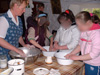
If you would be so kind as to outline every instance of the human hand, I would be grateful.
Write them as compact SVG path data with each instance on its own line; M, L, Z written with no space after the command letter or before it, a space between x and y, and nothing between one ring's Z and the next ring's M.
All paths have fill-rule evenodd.
M46 49L43 48L40 50L44 51L48 51Z
M31 45L27 44L25 44L24 47L29 48L30 48Z
M21 55L22 57L26 57L25 53L21 50L19 48L17 52L17 53Z
M57 49L53 48L50 50L48 51L57 51Z
M66 55L65 58L69 59L72 54L70 53Z
M52 46L54 45L50 45L49 50L50 51L52 51L54 47Z
M61 49L60 48L60 46L56 43L55 45L54 43L54 48L57 50Z
M69 59L74 60L79 60L79 56L75 55L70 55Z

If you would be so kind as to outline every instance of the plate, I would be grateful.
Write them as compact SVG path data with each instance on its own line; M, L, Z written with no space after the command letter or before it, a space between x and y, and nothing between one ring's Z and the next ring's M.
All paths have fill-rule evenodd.
M33 70L33 73L36 75L45 75L49 74L49 70L45 68L39 67L41 68L37 68Z

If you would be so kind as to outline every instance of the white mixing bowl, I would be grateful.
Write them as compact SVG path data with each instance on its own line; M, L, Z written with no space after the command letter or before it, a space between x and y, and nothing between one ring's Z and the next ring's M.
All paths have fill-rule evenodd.
M56 51L49 51L49 47L51 46L44 46L43 48L47 50L48 51L42 51L44 56L49 57L47 56L53 57L55 55Z
M61 65L71 65L73 62L73 60L65 59L66 60L57 58L58 63Z
M57 62L61 65L69 65L73 63L73 60L68 59L67 60L64 56L70 53L72 51L65 51L67 52L60 51L62 52L57 52L55 55L56 59L57 57Z

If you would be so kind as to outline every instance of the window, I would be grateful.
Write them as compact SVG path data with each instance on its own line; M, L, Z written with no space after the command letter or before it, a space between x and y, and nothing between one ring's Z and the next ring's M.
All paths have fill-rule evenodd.
M99 16L100 19L100 8L83 8L83 11L87 11L91 13L93 13Z

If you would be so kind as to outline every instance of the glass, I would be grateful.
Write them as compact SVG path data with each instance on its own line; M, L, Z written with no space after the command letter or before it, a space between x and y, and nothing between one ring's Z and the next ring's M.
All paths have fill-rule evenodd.
M6 68L7 66L7 59L6 55L0 55L0 68Z

